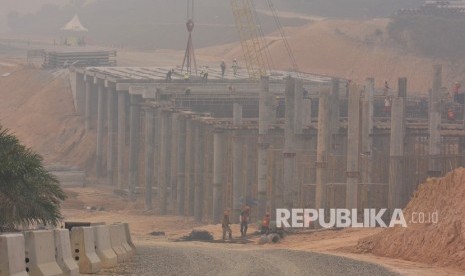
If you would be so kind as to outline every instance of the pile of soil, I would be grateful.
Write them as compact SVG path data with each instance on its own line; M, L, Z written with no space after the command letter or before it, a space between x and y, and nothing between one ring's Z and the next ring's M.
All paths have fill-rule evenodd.
M443 266L457 267L465 270L465 168L460 168L441 178L428 179L426 183L421 185L410 202L404 210L405 218L409 227L405 228L398 227L387 229L379 233L361 240L357 246L357 252L372 253L377 255ZM412 223L412 215L415 211L416 214L423 212L426 216L437 211L438 215L437 223ZM417 221L417 214L413 217Z
M46 164L58 164L74 166L84 170L92 165L95 153L95 131L85 134L83 118L75 113L73 100L67 71L46 71L27 65L12 64L1 67L1 72L11 72L10 76L0 78L0 123L3 127L8 129L19 138L21 142L43 156Z

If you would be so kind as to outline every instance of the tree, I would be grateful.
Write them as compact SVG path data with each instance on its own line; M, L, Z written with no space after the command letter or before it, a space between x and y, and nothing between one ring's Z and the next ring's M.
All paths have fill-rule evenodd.
M18 139L0 126L0 231L11 230L20 225L29 225L37 223L41 223L47 225L57 225L62 219L60 208L60 203L67 197L60 187L57 179L44 168L42 157L28 148L20 144Z

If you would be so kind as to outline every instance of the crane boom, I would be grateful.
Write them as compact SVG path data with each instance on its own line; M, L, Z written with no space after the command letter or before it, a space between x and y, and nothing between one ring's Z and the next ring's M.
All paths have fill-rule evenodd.
M255 8L252 0L230 0L236 27L238 31L249 77L253 79L258 79L262 76L266 76L269 66L267 60L263 54L262 50L263 48L258 27L255 17Z

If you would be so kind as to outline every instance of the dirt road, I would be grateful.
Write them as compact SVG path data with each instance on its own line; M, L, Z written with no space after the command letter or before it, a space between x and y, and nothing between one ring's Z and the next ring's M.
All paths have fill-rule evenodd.
M315 253L278 249L245 249L240 246L229 244L167 243L162 242L151 245L143 245L138 248L139 255L130 263L120 265L115 269L103 271L100 275L220 275L316 275L320 276L329 275L355 275L360 276L367 275L399 275L380 266L368 263L341 257Z

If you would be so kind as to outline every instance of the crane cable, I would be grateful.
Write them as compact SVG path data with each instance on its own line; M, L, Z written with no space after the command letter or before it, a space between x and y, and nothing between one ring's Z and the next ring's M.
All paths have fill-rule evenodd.
M275 23L276 24L281 36L283 40L284 45L288 54L293 67L292 69L297 73L299 73L299 70L297 62L290 45L287 39L285 31L280 21L277 11L272 2L272 0L267 0L268 5L272 13Z
M264 34L260 20L258 14L257 14L255 5L254 0L250 1L252 6L253 18L256 20L255 24L257 27L259 34L260 43L261 47L260 51L264 50L267 68L263 68L269 71L270 73L272 68L274 68L274 64L273 61L272 56L267 43L266 43Z

